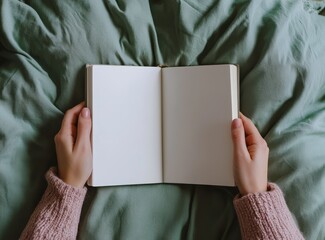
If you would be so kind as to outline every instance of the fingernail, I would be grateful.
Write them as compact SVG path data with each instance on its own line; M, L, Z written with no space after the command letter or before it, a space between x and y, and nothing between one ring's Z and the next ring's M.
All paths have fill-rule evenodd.
M242 124L240 119L237 118L233 120L232 124L232 128L237 128L241 127Z
M88 108L83 108L81 114L82 117L85 118L89 118L90 116L90 112Z

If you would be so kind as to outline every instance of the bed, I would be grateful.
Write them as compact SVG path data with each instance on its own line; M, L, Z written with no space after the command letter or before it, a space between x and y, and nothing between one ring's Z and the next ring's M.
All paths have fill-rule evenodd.
M85 63L157 66L161 64L173 66L233 63L240 65L240 80L241 111L252 119L269 145L270 150L269 167L269 180L275 182L282 188L288 205L306 239L325 239L325 28L325 17L320 14L321 8L313 9L305 1L215 0L198 1L192 0L176 0L56 1L31 1L1 0L0 19L0 239L17 239L46 188L45 173L50 166L57 165L53 137L59 129L64 112L84 99ZM205 186L160 184L154 185L90 188L86 197L79 226L78 239L240 239L240 231L232 201L237 192L235 188Z

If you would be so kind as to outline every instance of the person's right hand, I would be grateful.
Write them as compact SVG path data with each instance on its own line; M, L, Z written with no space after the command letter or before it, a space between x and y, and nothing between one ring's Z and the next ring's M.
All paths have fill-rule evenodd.
M234 151L234 156L233 165L235 182L242 196L251 193L263 192L267 190L267 170L269 149L265 140L261 136L257 129L250 119L241 114L240 113L240 118L234 119L231 126Z

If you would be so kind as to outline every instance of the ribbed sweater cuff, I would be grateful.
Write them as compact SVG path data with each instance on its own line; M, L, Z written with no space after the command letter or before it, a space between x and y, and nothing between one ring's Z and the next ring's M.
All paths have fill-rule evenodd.
M58 198L69 202L74 202L77 200L84 200L87 191L87 187L80 188L69 185L64 182L59 178L57 176L57 172L56 168L52 167L48 171L45 176L48 183L48 193L53 194ZM81 204L82 206L82 201Z
M304 239L296 225L287 206L281 190L276 184L270 183L268 185L268 191L259 193L249 194L241 197L237 195L234 200L234 206L236 210L238 218L241 228L242 238L245 239L285 239L295 240Z
M81 188L76 188L65 183L57 177L56 170L55 168L51 168L46 174L46 178L48 183L48 186L41 200L32 215L20 239L76 239L79 220L83 202L87 191L87 187Z

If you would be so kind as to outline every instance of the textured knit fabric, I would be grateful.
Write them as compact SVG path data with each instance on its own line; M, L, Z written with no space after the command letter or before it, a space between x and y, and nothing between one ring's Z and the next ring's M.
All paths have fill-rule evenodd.
M277 185L270 183L268 185L268 191L259 193L251 194L241 197L239 195L235 197L234 204L238 217L241 229L242 237L243 239L252 240L256 239L271 240L277 240L281 239L286 240L297 240L304 239L302 235L297 227L287 206L281 190Z
M86 187L82 188L78 188L65 184L62 180L57 177L55 168L51 168L46 175L48 186L40 202L33 213L27 225L20 238L21 239L76 239L82 205L87 191Z
M76 188L66 184L56 176L56 172L55 168L51 168L46 175L48 186L40 202L31 217L20 239L76 239L81 209L87 190L86 188ZM241 197L238 195L234 200L234 204L238 217L241 229L243 239L263 239L271 240L286 239L295 240L304 239L296 225L288 209L281 191L277 185L270 183L267 192L251 194Z

